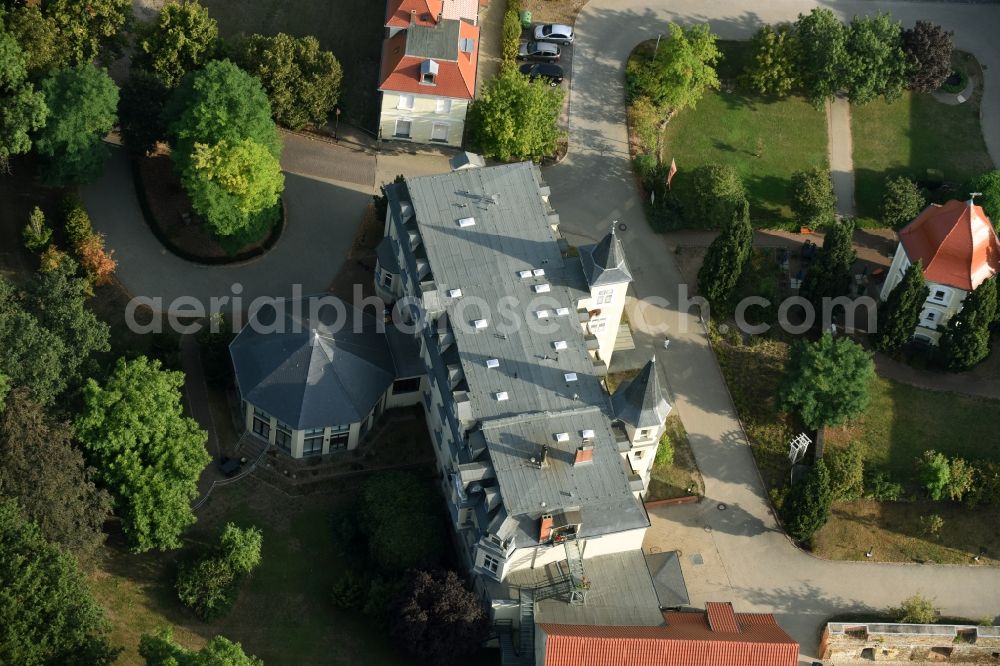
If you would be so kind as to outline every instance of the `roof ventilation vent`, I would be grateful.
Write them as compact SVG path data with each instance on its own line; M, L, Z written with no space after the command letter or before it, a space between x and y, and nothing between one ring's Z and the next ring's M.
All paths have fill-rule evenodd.
M538 269L533 269L532 271L532 275L536 277L540 277L545 275L545 270L540 268Z
M478 319L473 321L473 324L476 329L486 329L488 326L488 321L484 319Z
M575 382L578 378L577 373L573 372L567 372L564 376L566 382Z
M467 217L458 219L458 227L465 228L475 226L476 222L474 217Z
M447 295L451 298L458 298L462 296L462 290L459 288L455 288L447 290Z
M546 293L551 291L551 286L547 283L540 284L534 285L533 289L535 293Z
M563 307L561 307L556 309L556 315L559 316L567 316L569 313L569 308Z
M555 440L559 442L564 442L569 441L569 433L565 432L555 433Z
M499 360L494 358L491 358L486 360L486 367L489 368L495 368L499 367Z
M595 431L591 429L585 429L581 431L581 436L584 441L590 441L594 439L595 435Z
M532 277L532 271L530 270L520 270L522 271L518 271L518 276L522 279L524 279Z
M545 309L536 311L536 315L538 319L541 319L546 318L550 316L550 311L548 310L543 310Z
M566 350L568 347L567 342L563 340L553 342L554 349L559 350Z
M495 393L496 401L505 401L509 399L508 393L505 391L499 391Z

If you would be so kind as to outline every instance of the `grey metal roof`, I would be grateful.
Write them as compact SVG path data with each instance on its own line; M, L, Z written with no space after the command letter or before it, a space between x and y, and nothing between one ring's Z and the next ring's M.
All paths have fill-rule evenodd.
M633 379L619 386L611 399L615 417L637 428L659 427L669 415L671 408L660 385L659 374L654 356Z
M591 287L632 281L632 279L620 241L617 237L613 224L609 232L597 245L579 247L580 261L583 267L587 280Z
M645 554L645 559L656 593L661 608L671 608L688 605L690 601L677 551L651 553Z
M385 337L388 344L396 372L396 378L411 378L425 374L426 370L421 354L418 340L413 335L399 331L395 326L388 324L385 329Z
M453 171L470 168L476 168L485 166L485 161L483 157L475 153L464 151L452 157L449 161L450 166Z
M297 430L355 423L366 417L397 375L385 336L377 331L376 320L332 297L282 301L260 308L230 346L237 382L244 399Z
M382 268L390 273L398 275L400 271L397 256L393 249L392 243L390 238L386 235L378 244L376 248L376 254L379 264Z
M443 19L433 26L413 25L407 28L405 55L417 57L454 61L458 60L460 24L458 20L450 19Z

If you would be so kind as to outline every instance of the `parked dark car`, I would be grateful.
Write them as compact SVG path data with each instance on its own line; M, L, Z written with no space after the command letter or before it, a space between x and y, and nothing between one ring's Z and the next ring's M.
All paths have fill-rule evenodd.
M539 78L546 80L550 86L557 86L564 80L564 73L561 66L551 63L528 63L520 67L520 73L527 76L533 81Z
M570 26L561 24L543 24L535 27L533 34L534 40L565 44L571 44L574 40L574 35L573 30Z
M531 60L549 62L559 61L561 53L560 48L556 44L545 42L529 41L520 43L517 60Z

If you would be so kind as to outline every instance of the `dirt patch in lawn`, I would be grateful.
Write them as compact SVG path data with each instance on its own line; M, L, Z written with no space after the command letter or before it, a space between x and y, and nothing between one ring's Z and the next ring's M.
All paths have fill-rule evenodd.
M533 23L556 23L573 25L577 15L588 0L523 0L522 5L524 9L531 12Z

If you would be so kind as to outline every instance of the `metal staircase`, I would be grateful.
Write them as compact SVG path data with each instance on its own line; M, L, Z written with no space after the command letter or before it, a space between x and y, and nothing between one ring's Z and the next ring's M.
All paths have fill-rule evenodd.
M522 588L520 591L520 643L519 654L522 662L526 662L530 656L533 661L534 647L534 607L535 599L534 590Z
M571 588L570 591L570 603L575 605L584 604L586 601L586 595L589 588L589 583L585 576L582 555L580 551L578 542L575 539L564 542Z

